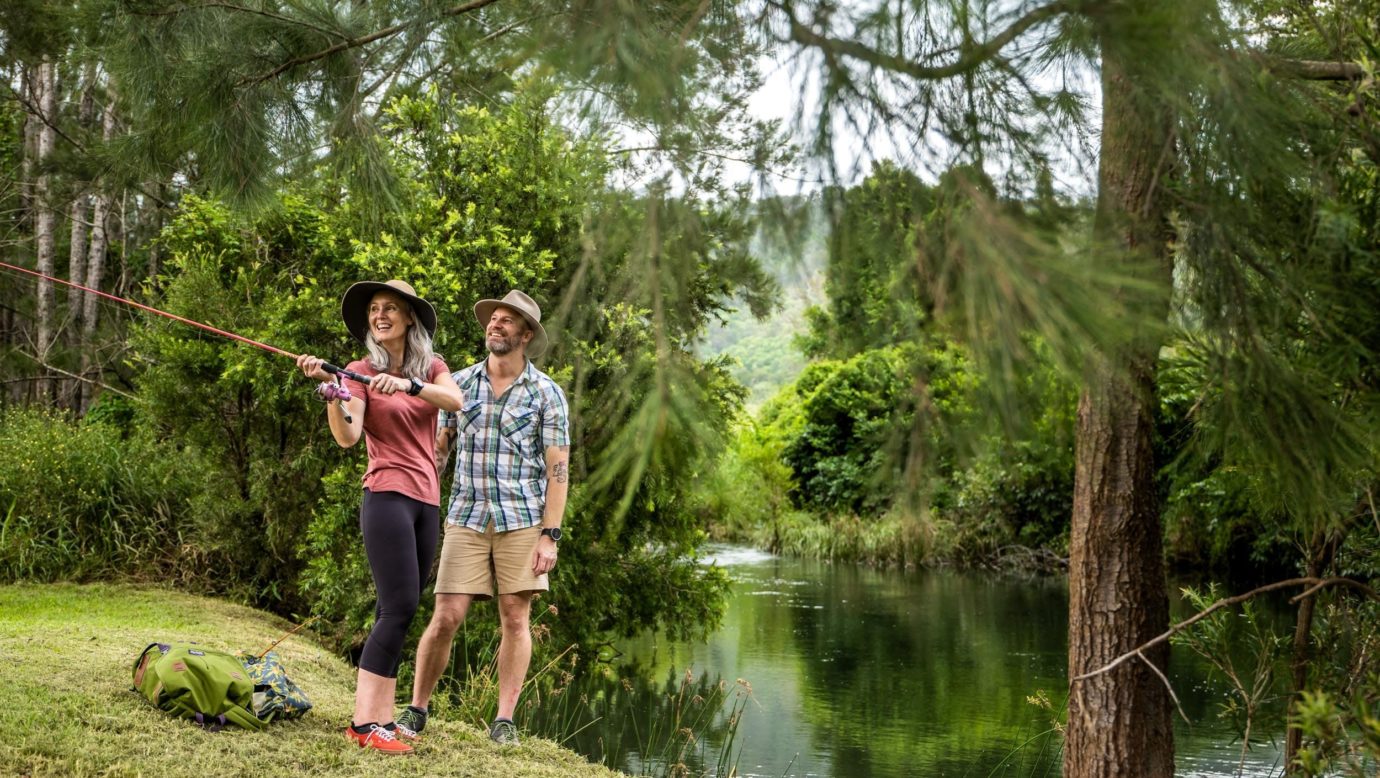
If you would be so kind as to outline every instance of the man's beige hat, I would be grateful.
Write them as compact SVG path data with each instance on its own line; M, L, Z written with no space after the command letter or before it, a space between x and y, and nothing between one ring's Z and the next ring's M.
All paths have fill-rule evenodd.
M501 300L485 299L475 302L474 311L481 328L486 328L495 308L501 306L514 310L522 316L534 332L533 337L526 347L525 355L529 358L534 358L542 353L547 345L547 336L541 322L541 309L533 299L521 291L511 290Z
M436 314L432 305L416 295L414 288L406 282L399 280L390 280L386 282L367 281L355 283L343 295L341 304L342 316L350 333L359 341L364 342L368 329L368 306L374 295L380 291L388 291L398 295L409 303L415 320L424 326L428 333L434 336L437 324Z

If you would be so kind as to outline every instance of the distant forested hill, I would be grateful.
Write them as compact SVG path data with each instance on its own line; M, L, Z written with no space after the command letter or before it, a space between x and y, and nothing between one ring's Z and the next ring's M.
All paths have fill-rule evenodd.
M805 366L806 360L794 342L796 335L807 333L806 308L825 303L823 272L827 259L827 225L818 194L789 199L782 207L793 215L767 219L772 226L763 228L753 242L753 252L781 286L780 307L767 319L757 320L743 304L721 325L711 325L700 348L701 357L728 356L733 360L732 374L749 389L748 408L751 412L796 377Z

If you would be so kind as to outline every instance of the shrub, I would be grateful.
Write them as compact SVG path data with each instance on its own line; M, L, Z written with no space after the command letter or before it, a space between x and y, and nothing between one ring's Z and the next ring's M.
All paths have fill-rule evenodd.
M156 441L145 435L125 436L119 428L101 421L101 414L92 414L84 423L57 412L15 408L3 412L0 423L0 581L86 580L116 576L197 581L206 590L224 589L215 574L217 550L206 538L195 507L202 495L216 494L212 471L202 466L195 452Z

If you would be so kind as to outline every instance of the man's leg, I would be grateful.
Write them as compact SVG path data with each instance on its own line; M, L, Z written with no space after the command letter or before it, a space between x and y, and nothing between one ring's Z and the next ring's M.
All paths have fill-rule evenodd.
M530 606L534 592L522 592L515 594L503 594L499 596L499 610L501 625L501 633L498 657L499 692L497 718L512 720L530 662L532 648L530 622Z
M432 618L419 642L412 700L412 705L424 710L428 707L430 698L449 661L454 635L463 621L474 596L467 594L437 594L435 609Z

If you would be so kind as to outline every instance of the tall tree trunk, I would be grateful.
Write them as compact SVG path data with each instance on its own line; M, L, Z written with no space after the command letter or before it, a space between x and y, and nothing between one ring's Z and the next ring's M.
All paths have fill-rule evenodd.
M78 193L72 202L69 215L71 223L69 249L69 260L68 279L74 283L83 284L87 257L87 236L90 201L89 194L84 191ZM69 345L80 349L82 333L81 316L82 305L81 292L70 286L67 290L67 300L65 324L66 341ZM66 382L62 392L64 406L70 408L80 408L82 404L83 381L73 379Z
M1152 441L1153 412L1157 401L1154 374L1159 345L1155 337L1139 333L1104 362L1089 369L1078 407L1074 504L1070 543L1069 675L1071 679L1095 669L1154 637L1168 626L1168 606ZM1122 262L1129 273L1134 260L1152 260L1167 288L1170 277L1164 203L1159 190L1172 157L1172 114L1145 94L1135 72L1135 58L1104 45L1102 68L1103 95L1097 233L1109 261ZM1171 778L1174 764L1171 702L1163 682L1144 661L1131 661L1110 672L1071 683L1063 775L1067 778L1118 777ZM1160 670L1166 665L1168 646L1162 644L1145 655ZM1167 317L1167 310L1142 311L1146 316Z
M92 216L92 232L86 268L86 287L99 290L104 280L108 251L113 194L109 180L97 181ZM80 375L86 376L91 367L92 344L98 318L98 296L86 292L82 315L82 339L86 346L82 351ZM113 85L109 83L102 118L102 137L107 144L114 136L116 125L116 96ZM92 398L89 388L84 388L79 405L83 410L89 405Z
M85 284L85 278L88 246L88 235L91 200L89 193L82 191L77 194L70 206L70 219L71 223L68 279L77 284ZM75 342L82 330L80 318L82 292L70 286L67 291L67 309L71 323L70 340Z
M44 166L54 149L56 136L53 124L56 120L57 90L57 66L53 61L45 60L39 64L35 78L36 108L39 113L36 150L37 182L35 190L35 238L36 270L50 276L54 271L56 223L52 200L53 176ZM38 295L36 316L37 326L34 348L39 359L46 362L53 335L54 290L50 281L40 280L38 284ZM36 392L40 398L48 398L52 389L51 380L45 375L36 384Z
M91 206L91 195L84 188L75 195L70 212L71 228L68 279L77 284L85 284L89 224L88 220ZM83 131L89 130L95 115L95 96L96 68L93 61L85 69L79 107L78 120ZM81 293L70 286L67 291L67 304L68 316L71 321L71 340L76 341L82 332L81 315Z
M114 198L108 181L100 181L97 186L92 215L92 232L87 264L86 286L99 290L104 278L110 230L110 218ZM89 340L95 329L98 313L97 303L100 298L88 292L85 296L85 303L82 316L84 337ZM103 113L103 138L107 143L113 138L116 124L115 94L110 89Z
M26 216L32 222L33 194L32 186L35 176L35 162L37 155L38 133L41 122L37 120L31 110L26 110L22 120L23 151L21 158L21 177L20 202ZM36 67L26 66L22 68L21 81L21 92L26 98L27 106L37 105L38 97Z

